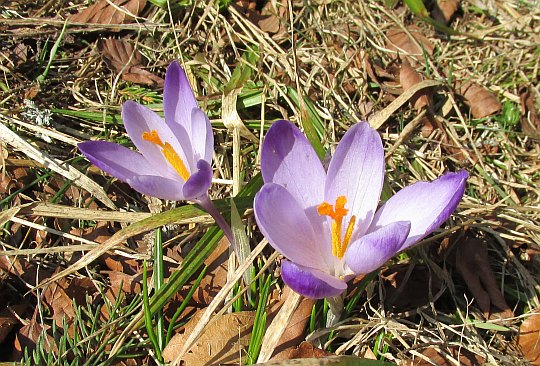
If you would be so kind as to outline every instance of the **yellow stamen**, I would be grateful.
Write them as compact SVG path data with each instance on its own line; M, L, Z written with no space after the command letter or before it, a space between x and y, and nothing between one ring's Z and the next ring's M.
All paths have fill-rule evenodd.
M162 152L164 156L169 163L183 180L186 181L190 178L190 174L181 158L174 149L168 142L164 143L159 136L156 130L153 130L149 132L143 132L142 137L143 139L152 143L162 148Z
M333 220L331 229L332 243L332 254L340 259L343 257L352 237L356 219L357 218L353 215L349 222L343 239L342 240L341 235L343 224L343 218L348 214L348 209L345 209L346 200L346 196L339 196L336 200L335 206L325 202L322 203L317 207L319 215L324 215L328 216Z

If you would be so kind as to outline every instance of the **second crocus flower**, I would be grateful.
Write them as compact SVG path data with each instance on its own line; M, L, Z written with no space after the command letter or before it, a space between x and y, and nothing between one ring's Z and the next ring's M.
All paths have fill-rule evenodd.
M445 174L433 182L418 182L403 189L377 209L384 179L385 165L383 145L377 132L366 123L359 123L349 129L338 146L326 172L310 143L297 127L289 121L277 121L269 130L262 147L261 170L265 184L255 198L254 205L256 220L262 232L274 248L287 258L282 263L282 278L294 291L313 299L339 296L347 287L346 281L355 275L368 273L378 268L397 253L411 246L439 227L454 211L463 195L468 175L466 171Z
M126 183L141 193L168 200L189 200L197 202L207 200L207 192L211 184L212 172L213 135L209 119L203 111L199 109L195 97L185 73L177 62L173 62L167 69L164 90L164 120L147 107L133 101L126 101L122 107L122 118L128 134L139 152L127 148L115 143L104 141L89 141L78 144L79 149L89 161L104 171Z

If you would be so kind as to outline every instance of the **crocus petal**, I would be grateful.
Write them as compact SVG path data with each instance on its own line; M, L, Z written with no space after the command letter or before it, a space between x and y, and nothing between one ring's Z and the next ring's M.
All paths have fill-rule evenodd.
M456 208L464 193L466 182L469 174L465 171L460 171L455 173L447 173L439 178L432 182L419 182L406 187L401 190L387 201L377 212L372 223L372 227L380 227L395 221L406 220L411 222L411 229L408 237L401 249L404 249L412 245L433 231L446 221Z
M126 182L134 176L142 174L153 174L152 167L142 155L118 144L105 141L87 141L78 144L78 147L90 162L102 170L122 181Z
M289 191L282 186L272 183L266 183L256 195L254 201L255 218L262 233L276 250L295 263L309 267L324 270L328 269L330 264L327 260L331 255L328 243L315 236L312 226L303 209Z
M191 125L191 114L193 109L198 107L195 97L185 73L178 63L174 60L167 69L165 80L163 102L165 118L166 123L169 125L179 124L183 126L189 136L192 136Z
M192 139L193 153L195 161L203 159L210 163L212 162L213 148L214 140L210 121L206 114L200 108L194 108L191 112L191 121Z
M160 147L153 143L143 139L143 133L155 130L158 134L163 143L168 142L176 152L185 164L186 168L191 170L188 158L174 133L155 112L144 106L133 101L128 101L123 104L122 111L122 115L123 121L129 136L137 148L144 156L155 168L157 174L173 179L178 176L172 167L164 157Z
M408 236L411 225L409 221L401 221L391 223L373 232L371 232L361 237L350 245L345 254L345 261L351 270L357 274L365 274L373 271L381 266L398 252Z
M165 178L160 176L142 175L137 176L127 181L130 186L139 192L150 196L173 201L185 200L183 193L183 183L173 179Z
M212 169L210 165L207 161L200 159L197 164L197 171L193 174L192 174L183 187L183 195L186 200L193 200L207 193L208 190L211 184L212 176Z
M384 152L381 140L377 132L364 122L356 124L349 129L337 147L329 166L326 182L325 200L333 205L337 197L344 196L348 199L345 207L349 210L348 217L355 215L357 224L354 237L365 234L377 207L384 179Z
M334 297L339 295L347 289L347 285L344 281L325 272L302 266L287 260L282 261L281 274L284 282L294 291L306 297L314 299L320 299L328 297Z
M283 119L274 123L268 131L262 146L261 159L261 170L265 184L271 182L284 186L303 208L314 207L322 203L324 196L324 183L326 175L321 162L313 148L302 132L293 124Z

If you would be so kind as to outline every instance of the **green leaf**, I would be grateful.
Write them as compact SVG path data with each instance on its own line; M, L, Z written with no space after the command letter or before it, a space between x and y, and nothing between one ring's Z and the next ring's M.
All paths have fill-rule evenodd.
M510 328L493 323L481 322L482 323L471 322L470 324L476 327L476 328L489 330L500 331L508 331L512 330Z
M242 56L242 60L236 67L233 72L231 78L225 86L224 93L227 94L231 91L235 89L242 89L244 85L247 81L251 79L253 69L251 65L255 65L259 57L258 52L258 48L255 46L251 46Z
M326 152L321 141L324 135L324 123L316 112L312 102L308 97L304 97L302 101L300 101L298 93L295 89L288 87L288 95L297 108L299 108L301 115L300 121L307 138L310 142L321 160L325 157Z

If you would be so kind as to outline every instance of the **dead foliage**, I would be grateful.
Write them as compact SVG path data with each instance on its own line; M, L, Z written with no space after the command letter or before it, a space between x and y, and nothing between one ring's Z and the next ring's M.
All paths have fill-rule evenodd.
M528 315L522 323L519 329L518 344L524 357L533 365L540 365L540 311L537 309L533 309Z
M100 0L89 6L71 17L71 22L82 23L109 24L117 24L132 23L146 5L146 0L114 0L110 1L106 0Z
M102 53L103 58L111 70L121 75L123 80L141 84L163 87L164 83L163 79L144 69L143 68L143 55L137 50L133 44L125 40L109 38L101 41L98 47Z
M460 93L464 98L465 102L470 108L473 118L483 118L501 111L501 104L495 95L490 91L484 87L474 82L470 82L460 86Z

